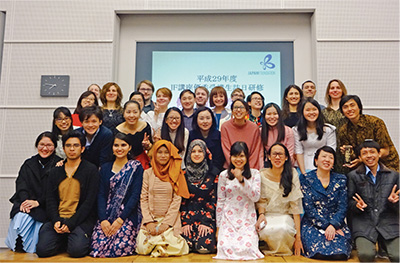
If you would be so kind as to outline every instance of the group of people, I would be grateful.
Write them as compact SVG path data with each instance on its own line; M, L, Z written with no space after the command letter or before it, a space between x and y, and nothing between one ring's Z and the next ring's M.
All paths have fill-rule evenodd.
M376 245L394 261L399 261L399 157L383 121L377 117L363 114L363 107L359 96L348 95L344 85L338 78L329 82L326 91L326 108L315 101L316 85L310 79L301 86L291 85L285 89L281 107L272 102L265 104L264 95L255 90L246 97L242 89L235 89L229 98L223 86L216 86L210 91L204 87L182 91L179 96L181 107L168 107L173 95L170 89L163 87L156 91L150 80L141 81L126 103L122 106L122 92L117 83L110 82L101 87L93 83L80 97L73 115L67 107L59 107L54 111L52 132L42 132L34 142L38 153L24 162L16 181L16 192L10 200L13 204L10 216L11 220L6 243L11 250L35 253L40 257L52 256L65 249L71 257L120 257L136 253L155 257L184 255L190 252L205 253L216 253L215 259L249 260L262 258L266 255L288 256L293 254L319 259L347 259L355 244L360 261L374 261ZM259 240L264 241L260 251ZM156 101L151 100L155 91Z

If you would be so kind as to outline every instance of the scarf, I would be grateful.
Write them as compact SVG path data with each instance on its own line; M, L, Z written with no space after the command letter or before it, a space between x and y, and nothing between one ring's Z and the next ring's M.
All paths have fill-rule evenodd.
M187 180L192 183L197 183L202 182L207 173L209 169L209 167L207 161L207 154L208 150L205 142L199 139L196 139L191 142L188 148L187 153L186 160ZM194 146L199 146L203 152L204 156L203 162L199 163L194 163L191 158L191 153L193 150Z

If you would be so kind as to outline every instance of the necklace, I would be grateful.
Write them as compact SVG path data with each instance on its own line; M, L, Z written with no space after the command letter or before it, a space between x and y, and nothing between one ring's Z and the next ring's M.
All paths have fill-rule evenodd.
M109 117L113 117L113 115L114 109L108 109L109 113Z
M40 161L42 160L38 160L38 161L42 167L42 169L46 166Z

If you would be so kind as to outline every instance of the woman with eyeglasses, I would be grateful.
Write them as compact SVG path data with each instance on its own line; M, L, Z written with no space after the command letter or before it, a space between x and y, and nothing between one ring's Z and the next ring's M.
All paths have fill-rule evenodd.
M260 133L258 126L254 123L246 119L246 117L249 111L249 106L245 101L241 99L236 99L231 105L232 114L232 118L224 123L221 128L221 141L222 147L225 157L225 162L224 167L227 168L228 166L228 160L230 160L230 151L232 144L238 141L244 141L247 145L249 149L249 160L250 168L259 169L263 168L263 150Z
M10 214L11 222L8 230L8 234L5 242L8 247L14 251L22 252L35 253L38 240L39 230L43 223L47 221L46 210L45 185L48 172L52 167L55 167L56 163L62 159L55 155L55 149L57 145L57 138L50 132L43 132L36 138L35 146L37 149L37 154L26 160L20 169L16 182L16 193L11 197L10 201L13 205Z
M65 160L66 156L62 146L62 136L73 129L72 122L72 118L71 113L69 109L65 107L58 107L53 113L53 118L52 133L56 136L57 140L57 146L55 150L57 156Z
M156 135L153 141L156 141L160 139L166 140L172 142L174 146L178 149L179 155L184 159L186 153L186 149L188 142L189 135L189 131L185 127L183 121L183 115L179 108L175 107L170 107L165 113L163 122L161 128L161 138ZM184 162L182 162L182 169L186 168Z
M95 105L97 106L99 105L98 102L96 95L91 91L86 91L82 93L78 100L76 108L73 114L72 115L72 122L74 129L80 127L82 127L82 124L79 119L79 115L82 109L82 108Z

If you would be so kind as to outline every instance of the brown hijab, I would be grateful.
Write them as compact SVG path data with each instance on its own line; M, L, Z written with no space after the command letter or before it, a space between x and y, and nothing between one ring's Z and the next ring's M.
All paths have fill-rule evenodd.
M170 142L166 140L160 140L153 144L152 151L152 156L151 165L156 176L161 180L166 182L170 182L175 192L180 196L185 198L189 198L190 196L187 186L186 180L183 172L181 168L182 159L178 153L178 149ZM168 150L170 154L170 159L167 164L163 166L159 164L156 160L156 154L158 150L161 146L165 146Z

